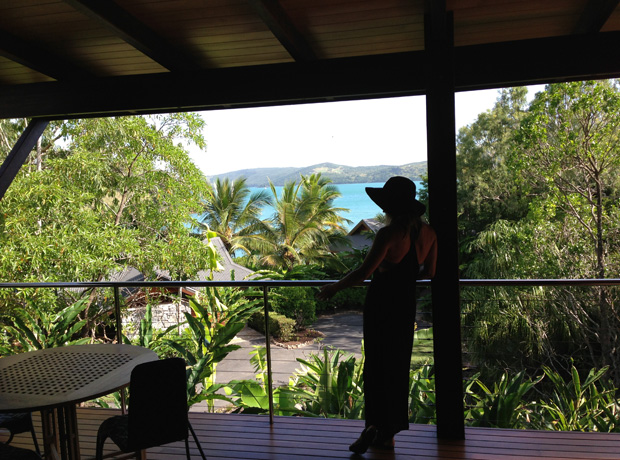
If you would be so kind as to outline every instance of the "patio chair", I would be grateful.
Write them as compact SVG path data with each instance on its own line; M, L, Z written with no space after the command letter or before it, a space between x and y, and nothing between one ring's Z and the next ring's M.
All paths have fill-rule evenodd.
M22 448L15 447L4 443L0 443L0 458L4 460L41 460L41 456L37 453L31 450Z
M23 433L28 431L31 433L33 441L37 454L41 454L38 444L37 439L32 420L32 416L30 412L11 412L9 413L0 413L0 429L4 429L8 430L10 434L6 444L9 444L12 440L15 434Z
M135 452L136 458L142 458L144 449L174 442L184 440L188 460L190 459L189 440L190 431L203 459L206 460L203 450L189 421L186 388L186 364L182 358L170 358L141 364L135 367L130 377L128 414L108 418L101 425L98 431L96 449L96 460L102 460L105 440L109 437L123 453Z

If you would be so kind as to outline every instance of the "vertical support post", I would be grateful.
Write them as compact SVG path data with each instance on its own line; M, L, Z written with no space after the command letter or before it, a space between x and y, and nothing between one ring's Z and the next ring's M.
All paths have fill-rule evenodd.
M464 439L464 425L460 315L459 266L459 252L457 226L457 200L454 77L453 62L453 16L446 11L446 0L427 0L425 22L427 142L428 150L429 208L432 224L438 235L438 254L437 273L432 282L435 373L437 400L437 437L448 439Z
M114 296L116 324L117 335L116 339L118 344L122 344L122 321L120 303L120 299L119 290L118 286L114 286Z
M122 344L122 321L120 304L120 300L119 287L115 285L113 289L114 291L115 314L116 318L117 342L118 344ZM126 395L125 389L120 389L121 405L121 410L123 414L127 413Z
M30 122L9 154L3 163L0 167L0 200L2 198L23 164L34 147L45 129L50 122L47 120L35 119Z
M270 424L274 423L273 391L272 363L271 358L270 340L269 317L268 288L267 286L263 286L264 315L265 319L265 330L266 350L267 368L268 380L267 384L268 388L269 414L270 420Z

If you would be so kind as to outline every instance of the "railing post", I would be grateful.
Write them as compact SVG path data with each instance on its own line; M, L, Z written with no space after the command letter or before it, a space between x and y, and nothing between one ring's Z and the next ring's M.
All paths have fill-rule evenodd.
M270 339L269 318L268 286L263 286L264 315L265 317L265 331L266 349L267 369L268 383L267 381L268 391L270 425L274 423L273 392L272 364L271 359Z
M119 287L115 285L113 289L114 293L115 314L116 318L117 343L122 345L122 321L120 304L120 300ZM126 390L122 389L119 391L121 399L121 410L123 414L127 414L126 405L126 398L125 391Z

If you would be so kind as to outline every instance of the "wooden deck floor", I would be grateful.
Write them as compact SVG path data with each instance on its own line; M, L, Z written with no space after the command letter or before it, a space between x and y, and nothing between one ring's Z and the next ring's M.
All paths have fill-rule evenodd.
M362 422L358 421L288 417L276 417L272 426L267 416L213 414L190 412L190 418L209 460L302 460L329 460L359 458L348 451L348 445L356 438L362 427ZM539 458L548 460L609 459L620 459L620 434L551 432L474 428L466 428L466 441L438 441L434 426L412 425L410 431L397 435L395 452L368 451L362 458L399 460L406 459L435 460L440 459L521 460ZM80 440L83 460L94 456L94 443L97 429L102 420L119 412L105 409L78 409ZM177 443L148 450L147 459L164 460L180 460L185 458L184 443ZM13 441L14 445L31 448L32 442L29 434L21 434ZM195 444L191 441L192 459L200 458ZM106 447L112 450L113 444L108 441ZM39 420L37 415L34 423L39 426Z

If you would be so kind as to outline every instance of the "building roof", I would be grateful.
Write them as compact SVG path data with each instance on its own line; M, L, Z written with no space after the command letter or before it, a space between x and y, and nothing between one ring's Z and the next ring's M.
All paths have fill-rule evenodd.
M220 237L215 237L210 239L217 252L221 258L220 263L222 267L222 270L212 272L213 280L216 281L229 281L233 280L240 281L247 279L251 279L255 272L233 261L233 260ZM210 271L201 270L198 274L198 279L202 281L210 279L209 278Z
M375 235L380 228L385 225L376 219L372 218L373 219L363 219L354 226L347 236L351 244L351 248L354 249L359 250L367 248L371 246Z
M182 111L421 94L425 93L426 40L434 41L436 36L426 33L425 19L445 16L453 31L455 80L456 91L568 80L591 77L604 78L620 75L620 9L618 0L552 0L548 1L514 0L490 1L448 0L445 4L439 0L157 0L24 0L0 2L0 118L31 117L60 118Z

